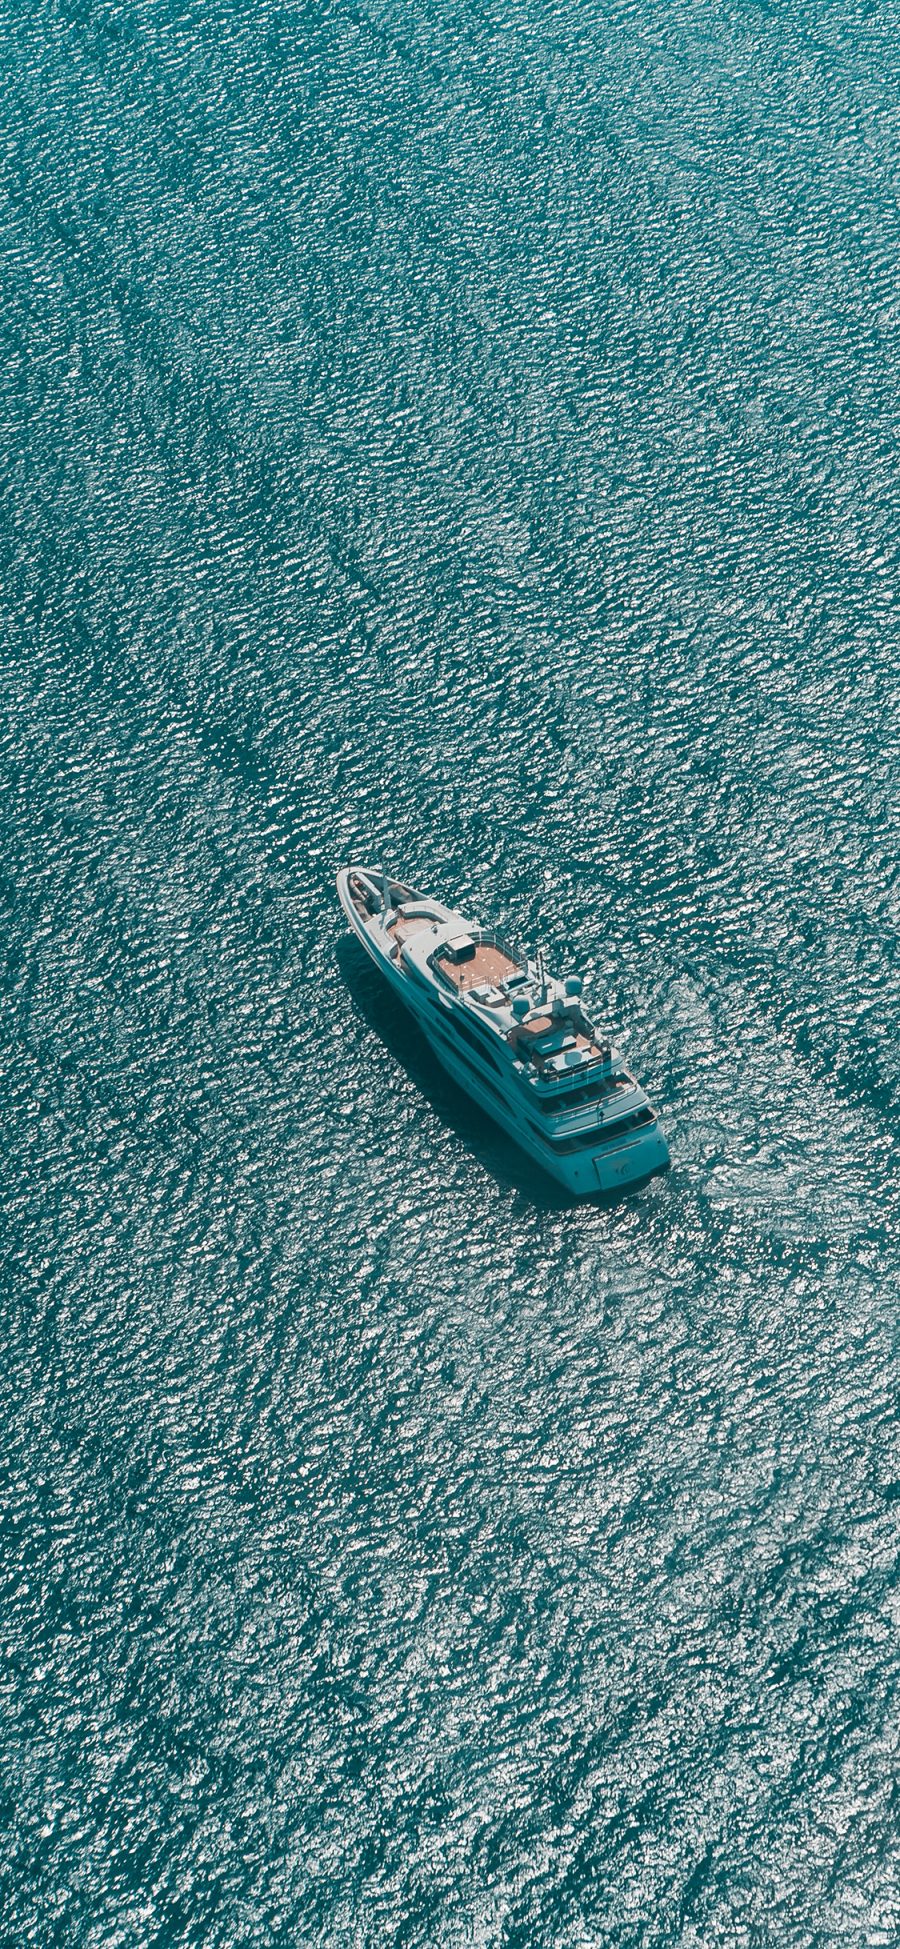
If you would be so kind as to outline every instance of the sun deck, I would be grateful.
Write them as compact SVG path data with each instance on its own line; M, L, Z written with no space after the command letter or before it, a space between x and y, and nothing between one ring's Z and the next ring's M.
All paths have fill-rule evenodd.
M403 943L422 930L430 927L433 923L432 916L423 914L408 915L398 911L396 918L390 922L387 930L392 940L398 943Z
M535 1079L540 1082L556 1082L575 1079L575 1074L597 1063L609 1063L611 1050L582 1028L564 1019L555 1019L549 1014L530 1017L513 1028L510 1040L517 1056L526 1058L531 1062Z
M522 970L522 964L499 946L477 941L474 953L463 960L453 960L446 949L440 949L434 958L435 970L460 993L481 986L500 986Z
M568 1049L595 1050L597 1054L601 1053L601 1046L580 1030L573 1031L568 1025L547 1015L528 1018L517 1030L517 1038L526 1044L538 1044L535 1054L553 1053L554 1046L564 1047ZM554 1043L546 1043L543 1038L554 1037Z

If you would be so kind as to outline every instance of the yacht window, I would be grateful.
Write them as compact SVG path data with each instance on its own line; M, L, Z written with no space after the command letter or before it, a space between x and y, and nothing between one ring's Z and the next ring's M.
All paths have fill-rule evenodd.
M548 1143L557 1154L569 1154L582 1150L602 1148L619 1141L633 1130L655 1123L655 1114L648 1104L628 1115L595 1125L592 1129L569 1136L554 1136L547 1132L540 1132L544 1142Z
M490 1078L483 1074L471 1057L467 1049L454 1046L456 1039L448 1034L443 1034L446 1022L442 1021L440 1031L438 1031L439 1038L447 1045L457 1060L463 1061L477 1078L479 1083L502 1101L505 1101L501 1092ZM478 1054L495 1069L499 1067L492 1053L478 1045Z
M473 1030L467 1022L457 1015L442 1012L441 1018L442 1026L453 1029L458 1035L477 1051L480 1056L493 1067L499 1069L500 1065L493 1051L486 1046L480 1034Z
M554 1116L592 1102L598 1102L622 1090L633 1086L628 1078L621 1074L614 1074L569 1090L563 1090L540 1100L540 1108L544 1115Z

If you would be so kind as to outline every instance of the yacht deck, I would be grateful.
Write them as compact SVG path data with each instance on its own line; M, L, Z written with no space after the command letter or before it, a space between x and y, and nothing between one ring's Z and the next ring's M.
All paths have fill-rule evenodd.
M437 963L440 974L454 986L459 993L484 984L499 985L521 970L521 964L498 947L478 942L474 954L463 961L455 963L442 956Z
M392 941L400 943L404 942L423 929L429 928L432 924L431 917L424 915L406 915L398 912L397 918L390 923L389 930Z

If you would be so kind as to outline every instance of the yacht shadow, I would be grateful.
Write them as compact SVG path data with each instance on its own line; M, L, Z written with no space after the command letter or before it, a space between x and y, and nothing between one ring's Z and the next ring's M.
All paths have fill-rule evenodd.
M566 1191L521 1149L455 1082L433 1054L423 1033L352 936L343 936L337 947L338 966L355 1008L401 1066L443 1124L466 1144L489 1174L506 1189L517 1191L538 1208L560 1211L595 1206L607 1209L620 1205L639 1187L630 1186L626 1191L577 1195Z

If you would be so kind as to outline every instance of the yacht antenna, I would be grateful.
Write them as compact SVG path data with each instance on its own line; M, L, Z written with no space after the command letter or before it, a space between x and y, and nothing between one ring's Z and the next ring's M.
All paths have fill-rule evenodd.
M391 904L390 897L390 891L389 876L386 867L382 867L382 896L383 910L386 915L389 910Z

